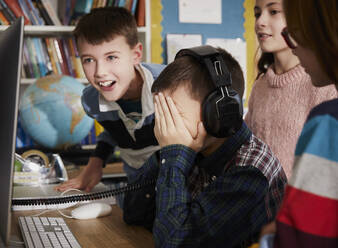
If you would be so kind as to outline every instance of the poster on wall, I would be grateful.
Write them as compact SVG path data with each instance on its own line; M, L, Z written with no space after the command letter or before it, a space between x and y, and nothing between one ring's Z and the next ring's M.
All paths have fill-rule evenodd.
M202 35L200 34L168 34L166 35L167 47L167 63L169 63L173 61L177 52L182 49L197 46L201 46L202 44Z
M192 23L213 24L222 24L222 0L179 0L179 23Z

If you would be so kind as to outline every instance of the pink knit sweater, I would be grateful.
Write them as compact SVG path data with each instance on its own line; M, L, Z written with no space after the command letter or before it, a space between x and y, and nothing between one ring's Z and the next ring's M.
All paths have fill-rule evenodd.
M313 107L324 101L337 97L337 91L333 85L319 88L314 87L309 76L300 65L281 75L275 75L272 65L267 72L254 83L249 100L248 111L245 117L245 121L254 134L268 145L279 160L288 178L290 177L293 164L294 153L297 141L308 114Z

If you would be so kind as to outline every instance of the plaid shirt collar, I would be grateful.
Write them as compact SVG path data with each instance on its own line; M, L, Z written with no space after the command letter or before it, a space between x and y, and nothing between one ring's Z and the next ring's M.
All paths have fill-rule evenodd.
M252 133L245 123L243 122L241 128L232 136L227 139L214 153L207 157L204 157L200 154L196 159L196 164L199 168L203 168L208 174L216 176L221 174L225 170L224 165L226 165L233 159L235 154L242 144L249 140L252 134ZM216 166L209 166L214 165Z
M243 121L242 126L239 131L225 141L214 153L207 157L205 157L200 153L197 154L194 166L191 173L188 178L188 189L191 194L193 199L218 176L222 174L231 164L230 162L234 159L237 151L242 145L242 144L250 140L252 134L250 130Z

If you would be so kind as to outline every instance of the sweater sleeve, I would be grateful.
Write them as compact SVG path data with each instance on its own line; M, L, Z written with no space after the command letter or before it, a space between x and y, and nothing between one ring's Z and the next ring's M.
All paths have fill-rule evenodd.
M338 113L335 118L327 114L312 116L305 124L297 145L295 163L292 177L288 184L282 206L277 218L277 230L275 242L275 247L337 247L338 239L338 224L337 220L338 198L338 158L337 154L338 148ZM332 106L335 110L338 105ZM329 109L326 105L324 109Z

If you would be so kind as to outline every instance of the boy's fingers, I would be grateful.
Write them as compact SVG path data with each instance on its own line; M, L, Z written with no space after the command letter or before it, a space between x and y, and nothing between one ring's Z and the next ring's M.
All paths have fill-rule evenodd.
M181 130L181 128L185 128L184 122L183 121L177 109L175 104L171 98L172 97L167 97L167 101L171 114L174 124L177 128Z
M165 131L166 129L166 124L164 115L162 105L158 94L157 96L156 94L155 99L157 103L158 114L158 118L160 125L159 124L161 132Z
M207 133L202 122L199 122L198 125L198 131L196 139L198 140L199 143L201 141L202 143L207 135Z
M160 120L159 114L158 105L156 101L156 99L154 103L155 113L155 129L156 127L159 131L161 129Z
M171 113L168 106L167 102L163 94L161 93L159 93L159 98L163 112L166 123L166 127L168 128L169 127L173 127L174 125L174 124Z

